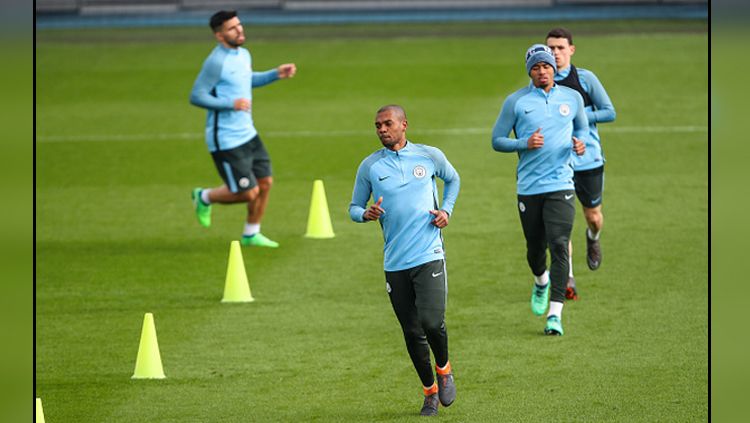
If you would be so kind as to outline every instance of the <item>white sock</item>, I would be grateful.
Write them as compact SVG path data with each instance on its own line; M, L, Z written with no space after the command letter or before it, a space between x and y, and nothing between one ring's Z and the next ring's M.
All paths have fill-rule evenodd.
M572 256L573 255L569 256L569 277L572 278L574 277L573 270L573 261Z
M209 197L209 195L210 189L203 189L201 192L201 199L204 204L211 204Z
M549 282L549 273L550 272L546 271L540 276L538 276L534 275L534 279L536 284L541 287L546 286Z
M258 223L246 223L244 228L243 235L244 236L251 236L256 234L260 232L260 224Z
M587 230L587 237L590 239L595 241L599 239L600 233L602 231L599 231L595 233L592 232L590 228L588 229Z
M554 316L552 315L556 316L561 319L561 316L563 307L563 303L561 302L550 301L549 305L549 309L547 317Z

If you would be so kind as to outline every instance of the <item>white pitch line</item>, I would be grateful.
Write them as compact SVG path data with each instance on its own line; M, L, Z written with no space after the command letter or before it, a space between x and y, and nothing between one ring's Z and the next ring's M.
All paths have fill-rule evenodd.
M658 126L632 127L619 127L615 126L604 130L604 132L625 133L662 133L679 132L683 133L686 132L707 132L709 127L703 126L668 126L662 127Z
M195 133L167 133L145 134L112 134L90 135L41 135L37 137L37 142L42 143L73 142L99 142L122 141L147 141L173 139L196 140L203 140L204 133L193 132ZM374 130L348 130L314 131L263 131L264 135L270 137L332 137L365 136L374 135ZM602 132L623 133L684 133L707 132L708 128L704 126L662 126L622 127L614 126L605 128ZM414 134L433 135L485 134L489 136L492 131L491 127L476 127L472 128L452 128L417 130L409 131Z

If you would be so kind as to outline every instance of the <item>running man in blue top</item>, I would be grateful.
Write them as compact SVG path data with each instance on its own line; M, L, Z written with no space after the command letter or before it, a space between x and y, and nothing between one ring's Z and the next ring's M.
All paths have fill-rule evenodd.
M541 315L549 308L544 332L549 335L563 335L561 319L568 271L568 244L575 216L573 173L572 165L574 154L583 155L585 151L585 140L588 135L588 124L582 98L575 90L555 84L554 77L556 66L553 52L546 46L537 43L526 52L526 70L531 79L530 84L507 97L493 129L492 146L497 151L518 153L517 179L518 208L527 247L527 260L535 280L531 298L531 309L534 314ZM550 252L551 264L547 272L547 248ZM515 138L508 137L511 131L515 132Z
M227 204L246 203L248 212L241 242L245 246L278 247L278 243L267 238L260 231L260 224L266 208L273 179L270 157L254 126L252 116L252 88L262 86L278 80L293 77L296 72L295 64L283 64L276 68L265 72L253 72L250 52L241 46L245 41L242 25L235 11L219 11L211 17L210 24L218 44L207 57L191 91L190 100L191 104L207 109L205 140L219 174L225 184L211 189L194 188L192 192L193 205L200 224L206 227L211 225L211 203Z
M547 34L546 43L552 50L555 56L557 68L554 81L559 85L570 87L579 92L583 99L586 113L589 123L589 134L584 155L574 159L574 178L575 190L582 206L587 225L586 237L587 241L587 265L592 270L598 269L602 260L602 254L599 238L603 224L602 199L604 180L604 159L597 127L598 123L611 122L615 120L616 114L613 104L601 83L594 73L585 69L577 68L571 63L571 56L576 52L571 32L563 28L554 28ZM573 273L572 244L569 245L570 267L565 298L577 300L578 294Z
M457 173L440 149L410 142L406 139L407 120L403 108L396 105L387 105L378 110L375 121L376 132L384 147L365 158L358 168L349 211L352 220L356 222L379 221L384 235L384 266L387 292L403 332L408 352L421 381L425 396L420 415L437 415L439 401L445 407L453 403L456 393L452 370L448 358L448 338L444 319L447 299L447 278L441 229L447 226L459 191L460 179ZM445 181L442 206L438 203L437 177ZM430 350L434 353L436 364L436 378L431 371ZM366 207L371 196L374 203Z

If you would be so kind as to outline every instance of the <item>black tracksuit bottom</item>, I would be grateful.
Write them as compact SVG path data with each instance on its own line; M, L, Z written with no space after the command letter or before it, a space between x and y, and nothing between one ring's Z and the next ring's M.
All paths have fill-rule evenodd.
M408 352L424 387L431 387L435 380L430 358L430 350L434 353L436 364L442 368L448 363L448 343L447 332L444 320L446 307L447 283L445 261L441 259L429 262L409 269L392 272L385 272L387 290L395 313L402 328Z
M564 302L568 275L570 265L569 261L568 246L575 216L575 193L572 189L533 195L518 195L518 203L519 213L526 241L528 265L535 276L540 276L547 270L547 249L549 249L551 258L550 268L551 294L550 301Z

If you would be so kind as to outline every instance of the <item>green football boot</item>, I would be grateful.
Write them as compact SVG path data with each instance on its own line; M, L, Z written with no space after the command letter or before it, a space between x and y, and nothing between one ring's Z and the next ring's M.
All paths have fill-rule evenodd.
M249 246L264 247L275 248L280 247L278 243L266 237L261 233L256 234L251 236L242 236L241 241L241 246Z
M533 285L533 289L531 297L531 306L532 312L536 315L543 315L546 311L548 304L549 297L550 281L544 286L546 287L540 288L535 282Z
M562 326L560 318L557 316L552 315L547 318L547 322L544 331L545 334L548 335L562 336L564 332Z
M193 188L191 195L195 211L199 224L205 227L210 227L211 223L211 205L203 202L201 198L201 194L202 188Z

